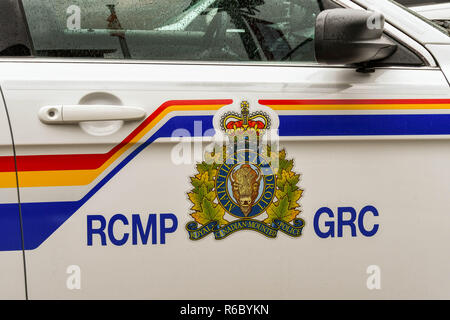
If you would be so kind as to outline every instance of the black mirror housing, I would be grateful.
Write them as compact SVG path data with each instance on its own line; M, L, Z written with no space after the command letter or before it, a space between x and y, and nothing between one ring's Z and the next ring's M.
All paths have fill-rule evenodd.
M386 58L393 54L397 48L396 44L383 37L384 23L384 17L381 13L352 9L329 9L321 12L316 19L315 40L315 53L317 62L325 64L357 64Z

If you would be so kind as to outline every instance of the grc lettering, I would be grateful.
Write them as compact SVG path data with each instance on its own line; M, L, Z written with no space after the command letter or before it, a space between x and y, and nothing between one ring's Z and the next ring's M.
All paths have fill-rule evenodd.
M364 221L370 214L375 217L379 216L378 210L372 206L366 206L360 210L359 215L353 207L339 207L337 210L337 216L329 207L321 207L316 213L314 219L314 229L317 235L321 238L332 238L336 237L340 238L344 237L344 229L351 234L352 237L357 237L359 231L360 234L366 237L372 237L379 231L379 224L375 224L370 228L366 228ZM325 220L322 227L321 226L321 221Z

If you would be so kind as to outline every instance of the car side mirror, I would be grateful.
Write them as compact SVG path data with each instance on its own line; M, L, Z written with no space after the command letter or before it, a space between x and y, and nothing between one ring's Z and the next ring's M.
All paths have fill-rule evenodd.
M393 54L397 48L396 44L383 36L384 24L384 17L381 13L352 9L331 9L323 11L317 16L315 34L315 51L316 59L319 63L328 64L357 64L386 58Z

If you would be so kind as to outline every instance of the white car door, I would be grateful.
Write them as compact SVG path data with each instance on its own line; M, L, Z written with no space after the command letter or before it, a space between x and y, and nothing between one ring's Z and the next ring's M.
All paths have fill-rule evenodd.
M0 99L0 165L2 169L1 176L1 181L8 183L10 187L5 189L0 189L0 262L0 299L25 299L26 295L25 278L24 259L22 241L21 223L19 207L16 173L11 132L5 107L3 103L3 99Z
M106 7L111 1L57 1L22 1L33 43L32 58L3 58L0 67L0 83L10 115L16 147L29 297L33 299L60 298L242 299L448 297L450 280L441 278L450 265L450 257L442 255L450 241L447 231L449 203L441 199L449 190L448 148L450 95L449 85L430 55L423 57L401 41L418 44L397 29L398 55L371 73L362 73L349 66L320 66L314 60L314 19L320 11L338 6L333 1L198 1L144 2L122 1L114 7ZM279 149L275 146L269 158L278 163L278 171L251 159L251 153L234 153L239 164L214 166L204 159L219 157L206 151L213 135L238 136L251 127L259 138L269 129L279 130ZM373 272L382 274L382 291L376 280L373 287L367 279ZM9 190L15 186L1 181L0 189Z
M10 299L19 300L25 299L27 295L26 293L25 262L23 248L22 227L17 184L16 167L13 145L13 132L10 127L8 112L4 104L4 99L3 92L0 86L0 177L0 181L9 187L0 189L0 300ZM12 30L20 31L25 30L22 25L19 26L15 21L5 20L4 11L11 11L7 3L0 3L0 15L1 27L3 34L0 40L0 49L1 55L12 52L7 49L15 46L15 40L24 40L19 36L20 32L15 33L14 40L9 36Z

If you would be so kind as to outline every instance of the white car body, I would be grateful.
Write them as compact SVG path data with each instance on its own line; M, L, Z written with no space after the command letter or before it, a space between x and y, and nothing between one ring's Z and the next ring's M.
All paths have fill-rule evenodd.
M377 10L386 16L386 33L412 48L428 65L418 67L398 66L380 67L372 74L358 73L350 66L328 66L316 64L184 62L39 58L0 58L0 85L3 97L0 103L0 216L2 220L0 239L0 299L427 299L450 299L450 293L450 200L450 36L388 1L375 0L338 0L345 7ZM214 127L219 132L220 114L231 111L239 112L242 100L249 101L251 111L265 111L279 129L279 145L294 162L293 172L300 175L299 187L304 191L298 201L305 226L300 237L292 237L279 230L275 239L250 230L236 232L221 240L215 240L213 233L198 241L189 240L193 219L189 195L197 172L196 165L203 160L204 148L212 142L211 131L202 139L204 132ZM138 121L49 125L38 119L42 108L78 105L133 105L146 113L146 119ZM192 133L198 142L184 164L173 160ZM146 245L142 240L147 222L151 227ZM173 139L174 129L180 130Z
M433 4L429 5L419 6L409 7L413 10L430 20L450 20L450 1L449 3L439 4Z

